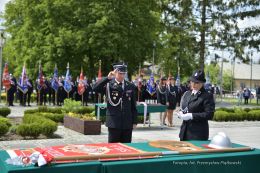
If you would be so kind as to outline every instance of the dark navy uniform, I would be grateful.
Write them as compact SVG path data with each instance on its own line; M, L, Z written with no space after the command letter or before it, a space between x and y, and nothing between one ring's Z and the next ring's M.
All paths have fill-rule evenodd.
M215 106L215 105L212 93L208 93L203 86L200 90L193 94L192 91L186 91L183 96L181 102L181 108L185 114L192 114L192 118L188 120L184 120L181 126L181 129L179 134L180 140L208 140L209 134L209 129L208 120L212 120L213 116L214 116ZM198 82L202 83L205 82L204 72L200 70L196 72L195 72L191 79L192 82Z
M16 80L12 75L11 80L11 87L10 88L7 92L7 97L9 106L15 106L13 105L14 97L14 93L15 93L17 88L17 84Z
M165 86L161 86L159 84L156 91L157 95L157 102L163 105L166 105L167 101L167 89L165 84Z
M176 105L178 101L179 94L178 90L179 91L177 86L173 85L175 86L171 85L168 85L167 88L167 98L169 103L169 107L168 105L167 109L172 110L176 109Z
M106 117L106 125L108 128L109 133L108 142L118 142L127 143L131 142L132 138L132 133L133 125L137 123L137 114L135 94L135 86L131 83L125 80L121 83L120 83L114 79L109 80L107 76L101 80L97 82L93 88L94 91L100 93L106 91L107 108Z
M27 84L28 86L28 90L26 94L27 94L27 100L28 106L32 106L30 105L31 99L31 95L33 92L33 83L31 79L29 79Z

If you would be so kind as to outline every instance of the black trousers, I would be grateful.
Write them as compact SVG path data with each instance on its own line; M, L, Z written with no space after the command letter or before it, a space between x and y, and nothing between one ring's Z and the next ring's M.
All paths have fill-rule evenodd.
M109 131L108 138L108 142L111 143L121 142L122 143L131 143L132 137L132 129L120 129L112 128L108 128L108 133Z

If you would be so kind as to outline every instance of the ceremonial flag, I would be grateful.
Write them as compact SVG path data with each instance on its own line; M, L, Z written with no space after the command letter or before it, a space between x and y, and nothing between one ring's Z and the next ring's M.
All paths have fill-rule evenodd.
M53 78L51 82L51 86L55 91L56 92L57 92L59 87L58 74L58 70L56 64L54 70Z
M152 95L156 93L156 87L155 86L153 73L151 73L150 78L148 81L147 85L147 89L146 89L150 95Z
M101 60L99 60L99 64L98 77L98 81L102 79L101 65Z
M83 70L81 67L80 79L79 77L78 88L78 94L81 95L85 92L85 86L84 79Z
M69 63L68 63L67 67L66 78L65 76L64 86L64 90L68 93L72 90L71 79L71 77L69 71Z
M39 65L39 70L38 79L37 86L38 90L41 90L44 84L43 74L42 69L41 62Z
M181 83L179 74L178 73L176 80L176 86L178 86L179 87Z
M8 69L8 65L9 64L5 63L3 75L2 80L3 86L5 86L7 92L10 88L11 86L11 84L10 75Z
M26 92L27 94L28 89L27 80L26 71L25 64L24 64L21 77L20 78L18 84L18 86L17 86L19 90L25 94Z

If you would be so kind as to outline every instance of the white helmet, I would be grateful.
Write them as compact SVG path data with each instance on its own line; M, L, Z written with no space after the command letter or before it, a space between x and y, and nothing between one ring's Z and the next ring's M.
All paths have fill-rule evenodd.
M223 132L218 132L212 139L209 145L208 146L212 148L222 149L223 148L232 148L232 144L228 136Z

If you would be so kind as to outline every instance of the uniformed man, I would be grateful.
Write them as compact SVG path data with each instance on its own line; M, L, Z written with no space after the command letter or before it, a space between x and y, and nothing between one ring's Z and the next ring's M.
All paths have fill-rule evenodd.
M214 99L212 94L207 92L206 91L203 86L206 81L204 71L200 70L196 70L193 74L190 79L191 89L190 91L186 91L183 96L181 102L180 106L181 110L178 114L178 117L183 120L179 134L180 140L208 140L209 134L209 129L208 120L212 119L214 115L215 107Z
M118 63L113 65L114 71L111 71L108 76L97 82L94 87L93 90L100 93L105 89L106 93L107 103L106 121L106 125L108 128L109 135L108 136L108 142L111 143L115 142L130 143L132 139L132 130L136 127L137 123L137 113L135 95L135 86L129 82L125 80L125 75L127 71L127 65L123 63Z

